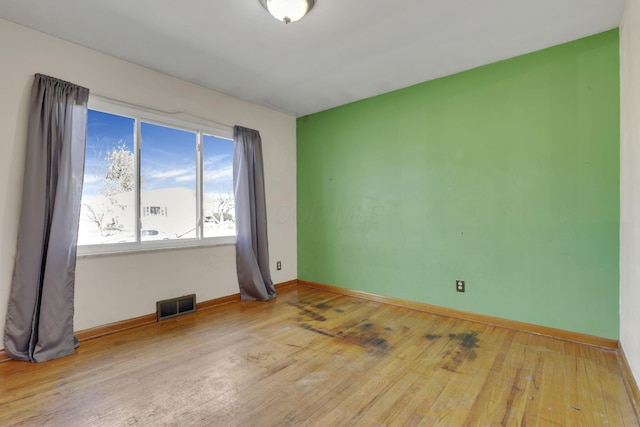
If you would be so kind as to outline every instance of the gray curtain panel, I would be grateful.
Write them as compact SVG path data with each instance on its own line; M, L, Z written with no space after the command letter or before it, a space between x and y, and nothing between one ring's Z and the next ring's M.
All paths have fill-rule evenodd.
M74 294L76 247L84 169L87 113L88 89L37 73L32 87L28 128L22 206L16 257L4 336L4 350L12 359L41 362L73 353L75 341L73 334Z
M241 297L242 300L257 300L264 301L277 296L270 276L267 231L266 199L265 194L261 139L258 131L241 127L234 126L234 162L233 167L236 225L236 251L237 271Z

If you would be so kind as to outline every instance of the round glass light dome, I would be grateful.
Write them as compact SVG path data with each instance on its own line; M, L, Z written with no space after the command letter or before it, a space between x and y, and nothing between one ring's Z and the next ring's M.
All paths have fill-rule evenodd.
M314 2L313 0L260 0L261 3L273 17L283 22L288 23L297 21L304 17L313 6Z

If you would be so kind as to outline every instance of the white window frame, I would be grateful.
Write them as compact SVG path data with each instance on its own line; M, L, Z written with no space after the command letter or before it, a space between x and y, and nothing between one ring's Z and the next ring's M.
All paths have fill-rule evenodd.
M104 100L90 95L88 109L135 119L134 146L134 152L136 168L135 198L135 222L137 226L135 231L136 241L123 243L108 243L77 246L77 255L81 256L126 253L224 245L232 245L236 243L236 236L203 237L203 172L202 149L203 135L210 135L221 138L233 140L233 128L221 125L204 124L198 120L185 120L169 114L164 114L111 101ZM141 241L140 162L141 134L140 136L141 122L164 126L195 133L197 137L196 160L196 238L149 241Z

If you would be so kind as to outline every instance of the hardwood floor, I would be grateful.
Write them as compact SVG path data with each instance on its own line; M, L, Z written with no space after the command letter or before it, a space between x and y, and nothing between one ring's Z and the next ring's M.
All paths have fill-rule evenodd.
M508 425L571 426L640 426L626 391L614 352L514 331L439 316L298 286L281 290L277 299L266 303L232 303L82 343L75 355L41 364L10 362L0 364L0 425L103 426L161 425L200 426L364 425L485 426Z

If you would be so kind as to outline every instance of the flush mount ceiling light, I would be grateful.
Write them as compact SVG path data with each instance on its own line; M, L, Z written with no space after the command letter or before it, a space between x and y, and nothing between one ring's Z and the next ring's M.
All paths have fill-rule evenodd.
M265 9L275 18L283 22L287 23L298 21L310 11L314 5L314 0L259 0Z

